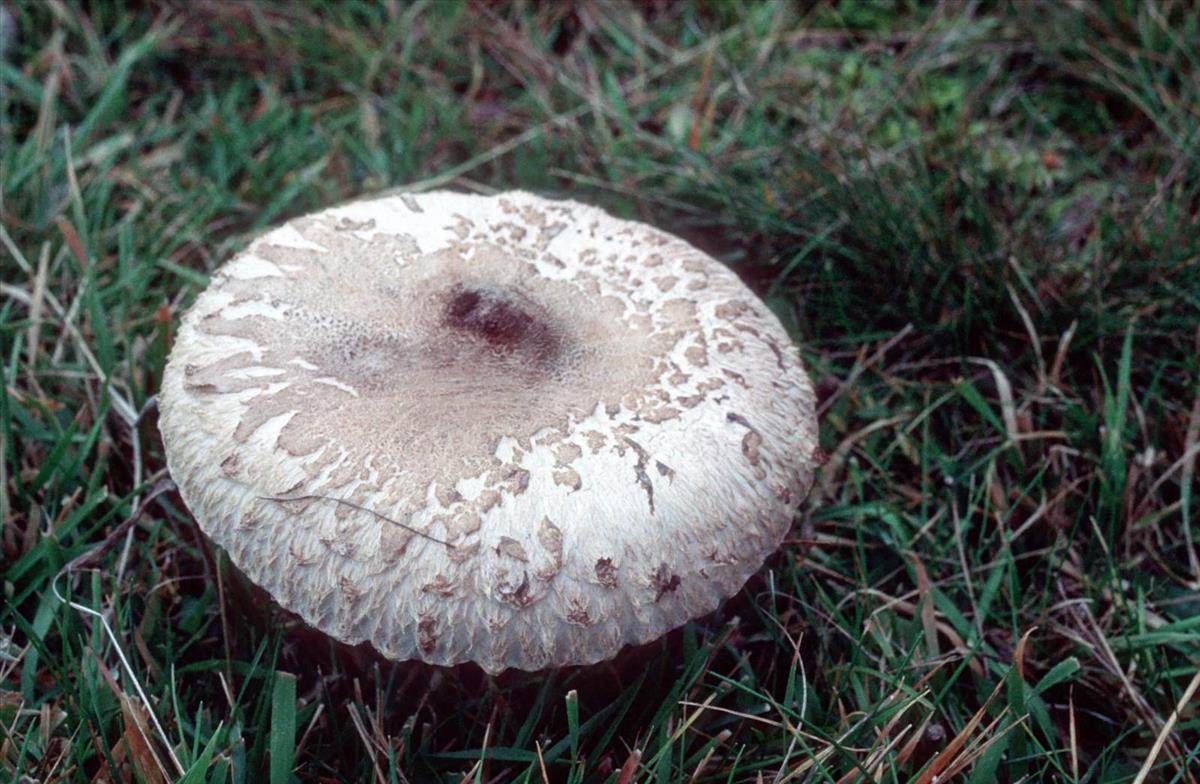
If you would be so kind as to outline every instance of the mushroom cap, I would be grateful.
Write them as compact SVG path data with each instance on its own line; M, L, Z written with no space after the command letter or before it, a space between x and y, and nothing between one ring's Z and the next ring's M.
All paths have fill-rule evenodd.
M737 591L781 542L812 479L816 432L813 392L796 349L777 319L730 270L679 238L585 205L515 192L489 197L432 191L354 203L293 220L261 236L221 268L184 317L167 366L160 396L160 426L170 470L199 526L253 580L308 623L350 645L367 640L386 657L449 665L473 660L488 672L592 663L613 656L625 644L646 642L708 611Z

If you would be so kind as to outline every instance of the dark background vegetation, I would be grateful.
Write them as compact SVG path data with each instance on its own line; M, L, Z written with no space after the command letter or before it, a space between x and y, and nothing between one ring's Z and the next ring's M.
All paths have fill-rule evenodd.
M1195 466L1200 438L1200 17L1194 4L1155 0L1053 2L307 3L7 1L0 29L0 343L5 392L0 398L0 780L5 781L641 781L1133 781L1197 781L1200 727L1194 695L1200 650ZM151 409L175 322L215 267L268 225L345 199L407 185L491 192L516 187L584 200L678 233L734 267L798 337L819 389L826 463L783 551L722 611L608 666L536 676L394 665L334 645L260 603L201 543L177 497L152 490L166 473Z

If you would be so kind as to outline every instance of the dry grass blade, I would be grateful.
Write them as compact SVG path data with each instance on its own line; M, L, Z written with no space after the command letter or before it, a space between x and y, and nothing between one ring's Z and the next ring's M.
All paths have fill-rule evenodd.
M100 612L65 598L59 591L57 585L59 578L91 562L102 555L118 541L143 515L151 503L161 495L176 489L172 480L162 480L156 485L133 513L114 529L100 545L71 561L60 570L51 583L51 589L60 602L65 603L78 612L91 616L100 622L117 655L126 674L137 691L143 708L149 716L179 777L184 775L184 769L172 745L143 688L107 618ZM105 669L105 674L113 688L120 691Z
M963 656L970 656L967 666L977 675L982 678L986 678L986 670L978 657L971 655L971 650L962 637L956 630L943 620L939 620L935 612L934 616L934 626L937 632L948 639L956 652ZM873 595L885 600L885 605L875 609L867 623L873 623L872 619L884 611L892 610L897 611L910 618L922 618L922 609L917 604L895 597L874 589L867 589L859 592L868 595ZM922 622L922 631L925 632L925 624Z
M156 752L151 741L147 718L152 716L144 705L134 703L124 692L103 663L98 661L99 671L103 680L111 692L119 701L124 727L122 738L130 760L140 776L154 782L170 781L171 777Z
M1184 444L1184 456L1180 459L1184 461L1181 473L1181 487L1184 543L1192 572L1192 588L1200 591L1200 557L1197 553L1197 545L1191 530L1191 511L1193 507L1190 501L1193 490L1193 479L1195 474L1197 455L1200 451L1200 378L1195 378L1194 382L1197 390L1193 403ZM1200 327L1197 327L1194 343L1198 357L1200 355Z
M936 660L939 654L937 622L930 581L926 568L916 553L909 554L917 576L917 585L919 616L924 633L928 660Z
M721 731L714 740L713 744L709 748L693 770L688 780L688 784L696 784L700 781L702 776L707 770L714 755L718 750L729 738L732 734L731 730L726 729Z
M998 685L985 702L974 714L958 734L948 742L926 766L919 777L914 780L914 784L932 784L941 780L940 775L958 761L960 755L982 721L993 700L1000 692L1002 685Z
M543 784L550 784L550 780L545 761L542 748L540 742L535 742L535 747L539 769Z
M134 702L126 695L118 693L125 728L123 738L127 746L130 759L140 780L148 784L159 784L170 780L157 755L154 751L148 735L149 723L142 706Z
M861 765L862 770L852 770L838 780L836 784L849 784L862 779L864 769L871 777L878 780L888 762L888 756L908 735L913 728L910 726L904 726L896 733L883 734L879 735L880 745L871 751Z
M371 762L376 781L380 784L387 784L388 780L381 767L376 747L367 731L359 711L359 705L348 705L347 711L357 734Z
M912 324L907 324L893 336L884 342L868 357L857 361L851 371L832 394L821 403L817 410L818 418L824 415L843 394L854 385L863 373L880 362L889 350L905 339L915 329Z
M1000 401L1002 418L1011 444L1020 443L1021 433L1016 414L1016 409L1011 382L1006 374L997 363L990 359L978 357L967 357L968 361L988 368L992 374Z
M1143 784L1150 775L1168 737L1172 732L1184 709L1192 700L1200 686L1200 669L1198 669L1168 718L1158 733L1154 743L1146 759L1132 784ZM1187 775L1190 781L1191 775L1181 769L1180 773Z
M617 781L618 784L631 784L634 780L641 762L642 754L641 750L637 749L633 749L629 753L618 774Z
M905 421L906 417L896 416L875 421L859 430L846 436L834 450L820 472L820 483L821 495L827 498L833 497L834 485L855 446L873 433Z

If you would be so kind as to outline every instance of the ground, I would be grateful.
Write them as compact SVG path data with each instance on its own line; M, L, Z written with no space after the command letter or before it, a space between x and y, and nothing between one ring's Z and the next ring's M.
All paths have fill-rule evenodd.
M1195 781L1200 775L1200 572L1195 470L1200 432L1200 21L1190 3L1147 0L1047 3L784 2L368 3L8 1L0 25L0 330L5 392L0 398L0 779L7 781L707 781ZM515 187L588 201L678 233L736 269L795 334L819 392L824 465L783 549L723 610L607 666L535 676L395 665L335 645L261 603L200 540L166 478L151 400L179 317L215 268L266 226L328 204L407 185L489 192Z

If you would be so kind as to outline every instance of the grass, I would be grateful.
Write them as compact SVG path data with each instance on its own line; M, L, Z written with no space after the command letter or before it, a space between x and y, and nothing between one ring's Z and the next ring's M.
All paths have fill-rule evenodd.
M93 3L9 3L0 62L0 344L5 393L0 397L0 780L529 782L988 781L1195 782L1200 775L1200 718L1194 698L1200 654L1200 508L1195 499L1200 417L1200 22L1186 2L1109 0L1060 4L764 3L401 4ZM605 667L489 679L470 667L433 671L337 646L255 601L196 534L185 509L169 491L152 409L174 323L214 269L264 227L328 204L413 183L487 192L516 187L586 200L675 231L733 266L798 336L820 392L825 465L784 549L721 611Z

